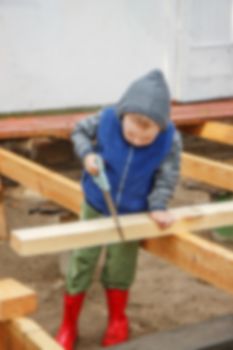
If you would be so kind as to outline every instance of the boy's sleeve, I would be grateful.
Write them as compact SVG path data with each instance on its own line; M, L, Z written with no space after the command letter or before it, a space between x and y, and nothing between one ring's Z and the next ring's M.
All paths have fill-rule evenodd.
M71 139L73 143L74 147L74 151L76 155L83 159L87 154L92 152L94 151L93 146L93 142L95 141L98 127L100 120L100 114L96 115L94 115L86 118L78 123L76 125L71 135Z
M176 130L174 136L172 148L170 152L167 156L159 170L156 175L153 189L148 197L149 211L159 210L165 210L167 207L169 199L171 198L174 192L177 183L179 178L181 158L182 144L180 133Z

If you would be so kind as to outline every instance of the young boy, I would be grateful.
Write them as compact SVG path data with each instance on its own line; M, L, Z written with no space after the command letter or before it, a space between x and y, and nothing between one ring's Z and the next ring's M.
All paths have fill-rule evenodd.
M155 70L132 83L124 95L115 106L105 109L98 115L85 119L77 125L72 135L72 139L76 154L82 158L85 170L82 182L85 198L82 210L82 219L90 219L109 214L106 204L101 191L94 182L92 176L98 174L96 159L97 154L101 156L105 163L106 172L111 186L111 194L119 214L143 212L148 211L151 218L162 227L168 227L174 220L166 209L168 201L173 193L179 174L181 143L179 134L170 120L170 97L168 88L163 75L160 71ZM126 341L129 335L128 319L125 313L128 299L129 289L134 279L138 252L139 242L125 242L107 246L106 261L102 273L101 281L106 291L107 302L109 311L109 321L102 345L109 346ZM66 292L64 299L64 317L57 336L57 341L67 350L73 350L77 335L76 324L81 308L101 251L101 247L94 247L73 252L67 277Z

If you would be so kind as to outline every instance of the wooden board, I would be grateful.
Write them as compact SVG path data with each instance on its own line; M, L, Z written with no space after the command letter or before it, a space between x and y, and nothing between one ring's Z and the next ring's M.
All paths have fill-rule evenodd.
M208 159L198 156L186 153L183 153L182 157L181 172L182 176L190 178L194 180L206 183L226 190L233 191L233 166L228 164L224 164L224 163Z
M145 241L144 243L144 247L147 251L168 261L174 264L197 277L229 292L233 293L233 252L214 243L206 240L193 234L184 231L180 231L173 235Z
M183 128L183 131L190 134L206 139L211 141L215 141L221 143L233 146L233 125L217 122L208 122L204 124L199 126L194 126Z
M76 213L79 213L83 196L81 187L78 183L35 163L4 149L0 149L0 174L8 177L27 187L31 188L47 198L52 200L64 207Z
M74 127L76 123L90 115L92 113L74 113L76 114L56 115L50 116L42 115L38 115L15 117L9 117L5 119L0 120L0 139L4 140L11 139L41 137L48 137L50 136L63 139L69 139L71 131Z
M120 238L115 228L112 218L104 218L87 221L61 224L57 225L15 230L12 231L10 245L17 253L23 256L56 252L80 248L100 245L119 242ZM124 232L125 239L129 241L162 236L171 234L175 234L182 231L199 230L221 226L225 226L233 224L233 201L214 204L199 205L181 208L173 209L171 211L177 221L168 229L162 230L151 220L147 214L124 215L119 218Z
M177 103L172 106L172 118L178 126L191 125L196 125L204 123L208 121L218 121L223 119L227 119L232 120L233 116L233 99L227 99L225 100L215 100L206 102L194 103L179 104Z
M75 124L81 120L94 112L93 111L88 113L73 113L49 115L34 115L11 117L7 114L7 119L0 120L0 139L36 137L51 136L62 138L69 138L70 134L73 129ZM195 103L183 104L172 103L172 119L178 126L187 125L196 125L211 120L219 120L225 118L233 119L233 99L225 100Z
M11 322L0 324L0 335L2 332L3 338L0 339L0 350L58 350L62 350L62 348L57 342L32 320L25 318L21 318Z
M17 317L23 316L31 313L35 311L37 307L37 300L36 293L31 289L14 280L9 278L10 279L6 279L0 280L0 321L4 321L13 319Z

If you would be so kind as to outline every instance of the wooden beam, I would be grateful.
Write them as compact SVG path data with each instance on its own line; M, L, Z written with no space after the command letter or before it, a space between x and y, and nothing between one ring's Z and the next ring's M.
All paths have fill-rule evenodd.
M2 117L0 121L0 139L24 138L31 137L46 137L50 136L69 139L71 131L74 129L75 124L87 116L97 112L93 110L85 113L79 113L75 112L62 114L44 115L26 115L11 116L7 115L7 118ZM189 125L198 125L210 120L233 119L233 99L222 100L206 102L192 103L172 103L171 113L172 119L178 126Z
M71 130L73 130L76 123L77 123L92 113L90 112L88 113L69 113L61 115L37 115L12 117L8 117L0 120L0 139L4 140L11 139L46 137L52 137L64 139L69 139Z
M119 242L120 238L115 228L112 218L104 218L88 221L68 223L56 225L25 229L13 230L10 245L18 253L23 256L56 252L79 248L99 245ZM125 238L128 241L157 237L172 233L176 234L177 232L194 230L196 231L220 226L227 226L233 224L233 201L223 203L200 205L174 209L170 210L176 221L169 229L162 230L151 220L147 214L124 215L120 217L121 225L123 229Z
M62 347L49 335L39 326L33 321L29 319L25 318L20 318L11 322L7 322L2 324L0 322L0 334L4 335L0 340L0 350L58 350L62 350Z
M204 123L208 121L214 121L229 118L227 119L232 120L233 116L233 99L229 99L227 100L218 100L205 102L193 103L179 103L173 104L172 109L172 118L178 126L191 125L196 125Z
M8 237L8 231L7 227L6 218L4 202L4 193L2 181L1 176L0 178L0 241L2 240L6 240Z
M226 190L233 191L233 166L228 164L224 164L224 163L208 159L198 156L186 153L183 153L182 157L182 161L181 172L182 176L190 178L194 180L206 183Z
M185 132L199 137L213 141L219 142L224 144L233 146L233 125L217 122L207 122L202 125L196 126L186 127L182 129Z
M181 231L172 236L160 237L156 239L148 240L144 242L144 247L147 251L168 261L174 264L197 277L202 279L212 284L229 292L233 293L233 252L214 243L190 233Z
M0 281L0 321L4 321L14 319L14 318L26 315L35 311L37 307L37 300L36 293L31 289L12 279L5 279Z
M0 149L0 173L3 175L8 177L25 186L29 187L64 207L76 213L79 213L83 196L81 186L76 182L43 167L33 162L4 149Z

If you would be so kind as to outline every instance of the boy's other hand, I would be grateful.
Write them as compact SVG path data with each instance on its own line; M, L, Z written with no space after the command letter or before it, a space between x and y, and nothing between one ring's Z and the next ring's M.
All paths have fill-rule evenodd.
M161 229L164 229L170 226L174 223L175 219L172 214L168 211L164 210L158 210L150 212L150 217L158 224Z
M87 172L94 176L98 175L99 174L99 170L97 165L97 161L96 159L97 155L94 153L89 153L84 159L84 167Z

